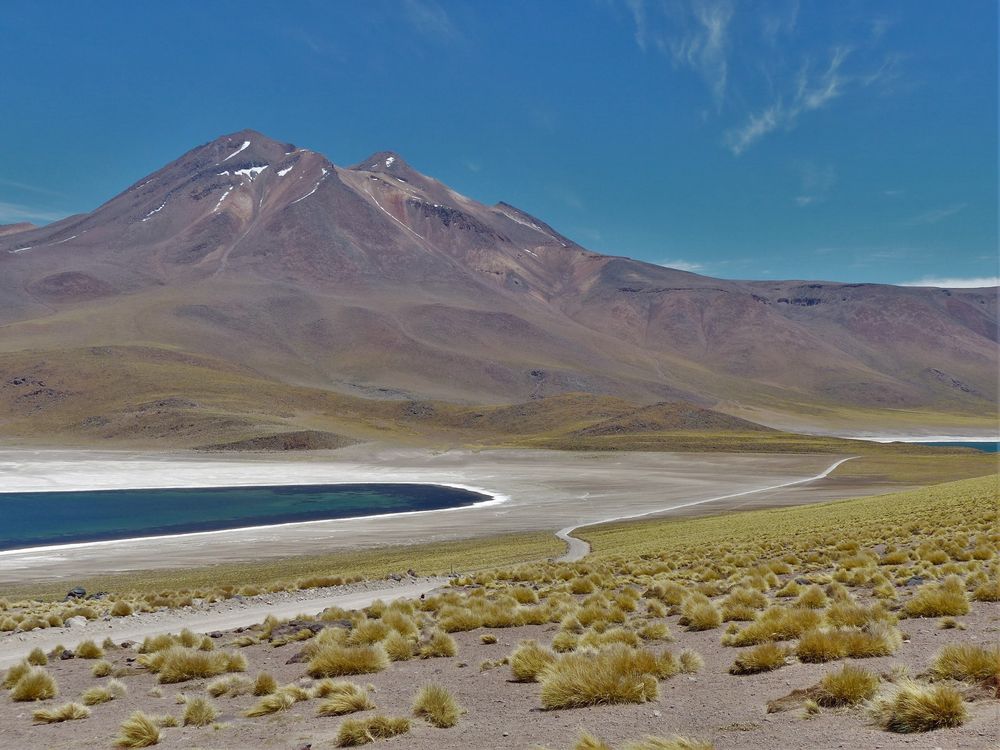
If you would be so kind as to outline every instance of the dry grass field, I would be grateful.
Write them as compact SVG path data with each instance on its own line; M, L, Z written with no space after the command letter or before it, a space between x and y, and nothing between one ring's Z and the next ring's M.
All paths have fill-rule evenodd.
M703 518L615 524L581 530L594 552L579 563L487 564L423 598L281 621L272 618L241 632L202 634L184 632L132 644L65 641L68 650L31 653L4 674L0 721L16 746L228 747L349 746L377 742L391 748L541 747L561 749L903 747L912 733L931 732L934 747L989 747L995 742L1000 663L996 642L1000 622L998 484L995 475L879 497ZM126 616L128 608L179 605L178 597L212 592L162 591L162 598L124 594L76 607L84 617ZM67 604L5 601L2 605L5 627L25 628L25 618L65 618Z

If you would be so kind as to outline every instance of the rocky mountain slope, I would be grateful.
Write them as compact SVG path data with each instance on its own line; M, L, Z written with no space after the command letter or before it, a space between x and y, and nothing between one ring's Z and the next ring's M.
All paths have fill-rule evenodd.
M183 384L161 383L164 397L196 397L197 383L233 369L284 386L373 398L442 400L469 403L513 403L574 391L614 396L636 403L685 402L772 425L837 428L860 423L987 425L996 414L997 289L937 289L804 281L754 282L722 280L588 251L540 220L506 203L485 206L412 169L398 154L382 151L349 168L338 167L317 153L243 130L196 148L92 211L47 226L0 233L0 344L7 390L12 379L35 377L26 367L40 359L53 371L82 353L109 346L138 363L164 356L185 357L205 374ZM51 408L40 395L37 409Z

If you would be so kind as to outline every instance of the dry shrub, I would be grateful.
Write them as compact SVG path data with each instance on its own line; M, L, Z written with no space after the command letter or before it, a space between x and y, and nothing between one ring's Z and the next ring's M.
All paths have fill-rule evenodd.
M297 702L306 700L310 697L304 689L294 685L286 685L277 689L274 693L264 696L253 706L244 712L244 716L251 718L267 715L288 709Z
M1000 646L996 645L984 647L969 643L957 643L944 646L934 658L929 673L936 679L950 679L962 681L981 682L997 680L1000 685Z
M141 657L139 662L158 675L158 679L161 684L169 684L210 677L232 672L243 672L246 668L246 658L237 652L219 652L198 650L183 646L172 646Z
M254 681L251 693L255 696L258 697L273 694L277 688L277 682L273 676L265 672L258 674Z
M787 640L800 637L806 631L818 627L822 620L821 615L814 610L803 608L787 608L775 606L765 611L754 621L723 641L726 645L739 646L750 646L769 641Z
M55 679L44 669L40 667L30 667L14 684L10 692L11 699L16 702L26 702L52 699L58 695L58 689Z
M335 746L344 747L363 745L379 739L386 739L410 732L410 721L404 717L388 717L380 715L359 719L347 719L339 727Z
M642 739L626 743L622 750L713 750L713 744L680 736L668 738L648 736Z
M680 672L687 674L693 674L699 672L704 666L704 659L696 652L689 650L683 650L679 657L679 664Z
M573 747L573 750L613 750L611 746L601 740L596 736L585 730L581 730L579 737Z
M960 726L969 716L960 693L953 687L943 684L931 686L923 685L908 679L903 679L875 698L869 705L869 712L876 724L889 731L903 733L922 732L943 728Z
M116 617L122 617L132 615L134 611L131 605L126 601L119 599L115 603L111 609L111 614Z
M9 690L16 684L19 679L30 671L32 666L26 661L22 661L9 668L4 675L4 678L0 684L3 688Z
M324 686L324 701L318 706L317 715L322 716L337 716L376 708L367 691L363 688L355 684L347 682L338 682Z
M509 661L514 682L535 682L542 671L555 661L557 656L551 649L540 645L534 640L527 640L520 643L518 647L510 654Z
M773 642L765 642L744 651L738 655L729 670L730 674L741 675L755 674L775 670L785 665L790 649Z
M404 634L396 630L392 630L386 638L382 641L382 645L391 661L404 661L413 657L415 648L415 644L411 637Z
M308 663L307 672L310 676L317 678L374 673L384 670L389 664L389 658L384 648L380 645L358 646L342 646L335 644L322 644Z
M91 675L97 678L109 676L113 670L113 665L108 661L103 659L96 662L91 669Z
M596 653L562 655L546 669L540 677L542 706L546 709L568 708L604 704L641 703L653 700L659 695L656 675L661 669L661 664L655 655L650 652L618 645Z
M795 602L796 606L812 609L820 609L826 607L828 602L828 597L820 586L816 585L811 585L800 592Z
M848 657L857 658L868 658L891 655L898 649L902 642L902 636L896 628L882 624L876 624L866 629L816 629L808 631L802 635L796 648L796 654L801 661L809 663L820 663Z
M152 718L140 711L136 711L124 722L120 725L119 734L115 741L117 746L125 748L141 748L148 747L158 744L161 738L160 729Z
M496 635L489 633L485 633L480 636L480 642L485 645L492 645L498 642Z
M233 675L221 678L214 680L207 685L206 690L212 697L220 697L224 696L235 697L249 693L253 690L254 684L247 678L241 675Z
M1000 579L990 581L979 585L973 592L972 599L976 601L987 602L1000 602Z
M700 631L712 629L718 627L722 621L722 615L717 607L710 601L702 596L692 595L685 602L682 608L682 617L677 621L691 631Z
M48 657L40 648L36 647L29 654L26 660L30 665L37 666L44 666L48 664Z
M87 640L78 645L74 653L77 658L86 659L101 659L104 655L103 649L92 640Z
M913 597L903 605L903 610L909 617L933 617L966 615L969 610L969 603L964 589L960 583L956 584L951 579L942 584L927 584L921 587Z
M414 716L422 718L430 724L439 728L446 728L453 727L457 722L463 710L449 691L438 685L431 684L423 686L415 698L412 708Z
M437 629L432 632L427 640L421 644L419 651L419 655L421 659L440 657L451 657L456 655L457 651L457 646L455 640L447 633L439 629Z
M43 709L35 710L32 714L34 721L40 723L54 723L72 720L78 720L88 718L91 713L89 709L77 703L68 703L54 709Z
M210 724L215 720L219 713L213 704L203 697L194 697L187 701L183 717L183 724L186 726L205 726Z
M848 664L838 671L826 674L819 683L819 692L816 699L819 704L825 706L832 706L855 705L872 698L878 688L880 680L878 675L863 668Z

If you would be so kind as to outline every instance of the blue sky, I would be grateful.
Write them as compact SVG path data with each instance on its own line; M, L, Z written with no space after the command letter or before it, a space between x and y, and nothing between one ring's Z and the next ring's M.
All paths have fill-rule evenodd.
M837 0L506 0L502 3L435 0L370 0L366 2L6 2L0 19L0 144L0 223L24 220L43 222L92 208L195 145L246 127L320 151L340 165L353 164L376 150L396 150L416 168L483 202L508 201L548 222L591 249L731 278L802 278L899 283L943 279L952 285L997 277L997 5L994 0Z

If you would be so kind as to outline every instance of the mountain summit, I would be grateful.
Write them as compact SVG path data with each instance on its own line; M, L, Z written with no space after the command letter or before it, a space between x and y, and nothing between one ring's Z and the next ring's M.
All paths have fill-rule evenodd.
M483 205L414 170L395 152L381 151L347 169L336 166L321 154L246 129L197 147L92 211L50 225L0 234L0 319L5 351L94 346L155 347L214 358L285 383L366 395L503 403L573 391L615 395L641 402L682 400L781 426L830 425L861 412L893 416L921 410L961 420L996 412L997 315L995 290L937 289L801 281L743 282L716 279L589 251L529 214L507 203Z

